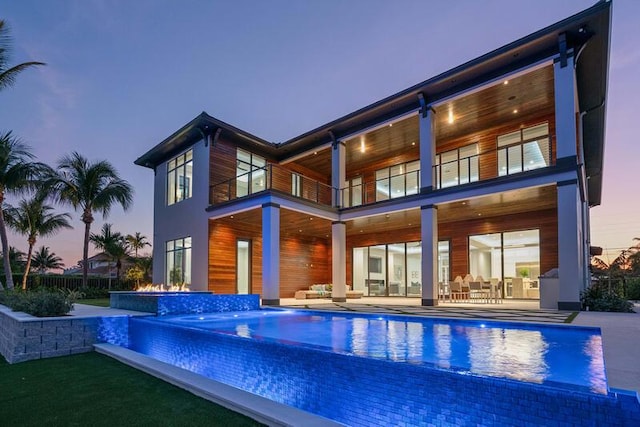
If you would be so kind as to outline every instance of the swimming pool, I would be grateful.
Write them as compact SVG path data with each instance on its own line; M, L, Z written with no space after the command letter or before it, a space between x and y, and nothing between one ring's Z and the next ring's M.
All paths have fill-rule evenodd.
M592 423L628 425L629 407L607 391L600 336L598 329L418 318L405 316L387 316L284 310L274 309L231 313L131 318L128 327L128 347L133 350L264 397L350 425L358 426L419 425L521 425L523 419L535 425L563 425Z
M498 377L606 394L607 390L600 332L594 328L545 327L517 324L400 317L360 316L341 314L313 313L301 311L260 310L244 312L160 317L155 321L259 340L285 343L344 354L420 365L449 370L461 374L471 374Z

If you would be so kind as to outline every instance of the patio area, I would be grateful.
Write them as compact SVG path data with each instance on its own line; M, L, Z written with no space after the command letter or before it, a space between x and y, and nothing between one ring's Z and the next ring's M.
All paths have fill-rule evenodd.
M541 323L565 323L574 312L539 309L539 301L506 300L500 304L472 302L441 302L438 306L432 307L421 306L421 299L417 298L387 297L366 297L359 299L349 300L345 303L335 303L328 299L312 299L302 300L290 298L284 298L280 300L281 306L296 308L307 308L312 310L359 312L387 314L417 315L431 317L482 319L509 321L527 321Z

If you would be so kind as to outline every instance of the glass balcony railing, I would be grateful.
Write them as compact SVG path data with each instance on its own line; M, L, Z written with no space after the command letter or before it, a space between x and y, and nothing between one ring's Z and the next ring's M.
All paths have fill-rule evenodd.
M420 187L420 170L415 170L410 172L395 175L344 188L340 190L340 207L352 207L369 204L381 201L404 197L409 195L418 194Z
M251 171L228 180L210 186L209 200L212 205L226 202L269 190L274 190L316 203L332 207L332 200L334 192L331 186L294 172L275 164L269 164L261 168L256 168Z

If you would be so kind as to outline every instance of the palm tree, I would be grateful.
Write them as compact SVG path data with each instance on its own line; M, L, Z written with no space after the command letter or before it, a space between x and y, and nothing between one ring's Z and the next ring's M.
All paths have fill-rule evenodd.
M5 194L18 194L32 187L34 183L34 179L43 174L47 169L46 165L32 161L33 157L29 147L13 136L10 131L0 135L0 207L4 205ZM2 250L4 254L9 248L3 209L0 209L0 237L2 245ZM14 287L9 260L5 257L3 257L5 275L7 288L11 289ZM0 290L4 289L0 284Z
M107 161L90 162L77 152L73 153L62 158L57 165L57 171L51 173L46 182L45 187L57 202L70 204L74 209L82 211L81 218L85 225L83 248L83 286L87 287L88 265L88 253L90 233L90 227L94 220L93 214L98 211L103 217L107 217L114 204L120 204L125 211L132 205L133 190L129 183L121 178L113 166Z
M0 90L13 85L18 74L28 68L40 65L45 65L44 63L32 61L23 63L10 67L8 66L11 41L8 25L4 20L0 20Z
M102 250L111 260L115 262L117 272L116 277L120 279L120 272L122 265L122 260L129 255L129 245L124 236L120 233L111 231L112 224L105 223L101 229L102 233L100 234L91 234L89 239L97 249Z
M49 247L41 246L32 256L32 265L40 274L44 274L47 270L56 269L64 269L64 264L61 258L57 256L54 252L50 252Z
M135 258L138 259L138 249L142 249L146 246L152 246L148 241L146 236L143 235L139 232L137 232L133 235L130 234L125 237L130 246L135 252Z
M18 249L12 246L9 247L8 255L7 259L9 260L10 267L12 271L21 272L25 264L25 260L26 254ZM4 257L4 252L2 254Z
M17 207L13 207L9 206L5 209L6 219L10 227L20 234L27 236L28 250L26 261L26 267L23 275L22 284L22 290L26 289L28 275L30 271L33 249L38 236L47 237L55 234L63 228L72 228L69 223L70 215L66 213L60 214L53 213L54 208L44 203L44 198L40 196L36 196L29 200L21 200Z

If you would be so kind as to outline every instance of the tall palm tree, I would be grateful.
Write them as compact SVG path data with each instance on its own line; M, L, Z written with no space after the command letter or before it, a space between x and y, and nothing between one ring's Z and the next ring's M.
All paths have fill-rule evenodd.
M44 63L34 61L22 63L14 66L8 66L12 40L9 34L9 29L6 21L0 19L0 90L10 86L15 83L15 80L18 74L26 69L34 66L45 65Z
M90 227L94 220L93 214L98 211L103 217L107 217L113 205L120 204L126 212L132 204L133 190L130 184L119 176L114 167L107 161L90 162L76 151L60 159L57 165L57 170L50 174L44 186L56 201L69 204L75 209L81 211L81 218L85 225L83 248L83 286L87 287L88 265L88 253L90 233Z
M23 275L22 284L22 290L26 289L27 279L30 269L32 258L33 248L39 236L45 237L50 236L55 234L64 228L73 228L69 223L70 215L66 213L60 214L56 214L53 207L45 204L43 196L36 196L28 200L21 200L17 207L8 206L5 210L7 223L18 233L27 236L28 248L26 263L26 267Z
M41 274L47 273L47 270L58 269L64 269L64 264L61 258L54 253L50 251L49 247L41 246L32 256L32 266Z
M48 168L43 164L31 161L34 157L29 147L24 144L9 131L0 135L0 207L3 206L6 194L18 194L32 187L36 178L44 173ZM0 209L0 238L2 245L2 250L5 254L9 246L8 241L4 216L4 209ZM9 260L3 256L3 263L6 280L6 285L10 290L14 287ZM2 285L0 285L0 290L3 290Z
M146 236L143 235L139 232L137 232L133 235L130 234L125 237L130 246L134 251L136 260L138 257L138 249L142 249L146 246L152 246L148 241Z
M100 234L91 234L89 239L97 249L102 250L111 260L115 262L116 270L116 277L120 279L120 272L122 265L122 260L129 255L129 245L125 237L120 233L111 231L112 224L104 223Z

